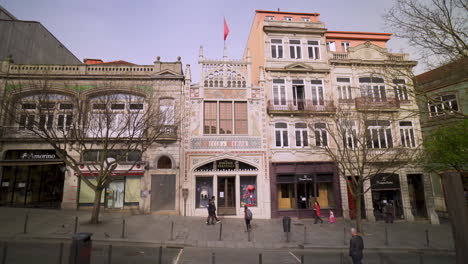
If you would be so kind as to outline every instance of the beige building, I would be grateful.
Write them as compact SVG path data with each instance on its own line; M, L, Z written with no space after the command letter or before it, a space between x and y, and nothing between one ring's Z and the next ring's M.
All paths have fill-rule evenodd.
M252 86L250 55L244 60L228 60L225 48L223 59L212 60L204 58L202 46L199 57L200 76L198 84L188 85L190 79L186 77L184 133L183 137L184 177L182 185L186 193L186 200L181 202L180 208L184 207L183 215L200 216L206 216L208 200L215 195L218 215L237 217L243 217L243 208L246 204L257 218L270 218L270 196L266 150L265 129L266 122L264 92L262 87Z
M124 175L120 174L106 189L101 201L106 208L125 209L137 209L142 212L167 212L178 213L179 208L180 164L180 132L178 124L184 83L184 78L181 61L169 62L161 62L158 57L153 65L136 65L124 61L106 62L99 60L85 60L87 64L75 65L35 65L16 64L6 61L0 61L0 88L3 105L16 105L22 111L20 116L16 118L10 116L6 109L2 108L0 144L1 158L1 179L0 202L7 206L71 208L92 206L94 194L90 188L76 176L76 172L69 168L60 160L51 146L30 133L29 126L44 125L52 132L70 124L77 115L77 106L72 102L82 102L88 107L79 109L92 113L103 110L97 100L113 96L109 112L115 111L117 117L154 107L158 111L172 114L160 127L160 135L143 155L136 153L128 154L125 161L117 166L116 171L124 171L129 169L131 163L137 161L136 165ZM71 146L67 149L76 160L83 162L80 168L86 177L92 178L95 172L87 166L103 153L98 147L82 153ZM48 107L38 103L38 94L46 94L49 101ZM6 97L16 99L12 102L4 102ZM44 107L48 108L47 116L43 114ZM120 135L119 140L125 140L125 135Z

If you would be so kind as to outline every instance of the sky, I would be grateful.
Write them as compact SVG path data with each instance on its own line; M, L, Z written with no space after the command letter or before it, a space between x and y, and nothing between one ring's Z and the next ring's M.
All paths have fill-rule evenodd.
M197 82L199 45L203 45L205 58L213 59L222 58L223 52L223 17L226 18L230 31L227 41L228 57L232 59L241 59L256 9L296 12L320 13L320 19L329 30L361 31L370 32L391 32L384 24L382 14L393 5L394 0L241 0L77 0L0 0L1 5L20 20L39 21L80 60L87 58L101 59L105 61L123 60L142 65L151 65L159 55L162 61L176 61L179 55L183 64L191 64L193 82ZM390 52L406 52L411 54L411 49L404 40L394 38L388 42ZM411 56L412 60L417 56Z

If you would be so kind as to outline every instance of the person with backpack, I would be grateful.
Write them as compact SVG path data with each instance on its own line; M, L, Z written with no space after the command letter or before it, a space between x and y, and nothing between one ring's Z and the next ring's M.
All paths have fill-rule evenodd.
M214 225L215 223L214 221L215 217L215 207L213 199L209 199L208 205L207 207L208 211L208 215L206 223L208 225L212 224ZM211 224L210 222L211 220Z
M250 209L249 210L247 205L244 205L244 217L247 230L247 233L251 228L251 223L250 223L253 217L253 215Z

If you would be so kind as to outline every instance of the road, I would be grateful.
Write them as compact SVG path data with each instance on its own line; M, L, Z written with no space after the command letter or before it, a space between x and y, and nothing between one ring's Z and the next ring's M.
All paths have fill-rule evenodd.
M243 263L254 264L259 263L259 254L262 254L262 264L300 264L302 255L306 264L345 264L352 263L343 251L344 262L341 262L342 254L337 250L326 250L308 249L304 250L284 249L273 250L241 249L221 248L217 249L203 248L163 248L162 263L167 264L212 264L213 253L216 264L236 264ZM4 245L3 242L0 253L0 264L22 264L30 263L41 264L68 263L70 243L65 241L63 248L62 256L60 260L60 242L38 241L14 241L8 243L5 263L1 262L4 257ZM121 264L133 263L144 264L148 263L159 264L159 247L155 247L132 245L112 245L111 252L111 259L109 263L109 246L102 244L94 244L91 253L91 263L104 263ZM425 252L421 257L417 252L365 252L364 263L409 264L416 264L420 263L429 264L436 264L441 263L448 264L455 263L454 254L433 252L429 253Z

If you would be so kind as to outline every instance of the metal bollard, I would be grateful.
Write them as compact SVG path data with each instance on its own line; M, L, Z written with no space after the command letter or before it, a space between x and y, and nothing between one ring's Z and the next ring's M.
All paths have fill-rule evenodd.
M286 242L289 243L289 232L286 232Z
M307 241L307 234L306 227L304 224L304 240L303 244L305 245Z
M9 242L5 241L3 247L3 253L2 260L2 264L6 264L6 260L8 247L8 243Z
M64 243L62 242L60 242L59 251L58 263L61 264L62 264L63 255L63 251Z
M426 236L426 246L429 247L430 245L429 234L429 230L427 229L425 230Z
M222 223L220 223L219 239L219 241L222 241Z
M174 226L174 222L172 220L171 223L171 228L170 239L171 241L174 240L173 235Z
M27 212L25 218L23 233L26 234L27 232L27 228L29 217L29 212Z
M122 222L122 232L121 237L124 238L125 238L125 219L123 219Z
M111 243L108 247L108 264L111 264L112 256L112 247Z
M158 264L162 264L162 246L160 246L159 249L158 260Z
M78 227L78 216L75 217L74 233L75 235L77 233Z
M215 264L215 254L213 251L212 256L212 260L211 264Z
M385 229L385 245L388 246L389 244L388 235L388 231L386 226Z
M259 264L262 264L263 263L262 259L262 255L260 252L259 257Z

